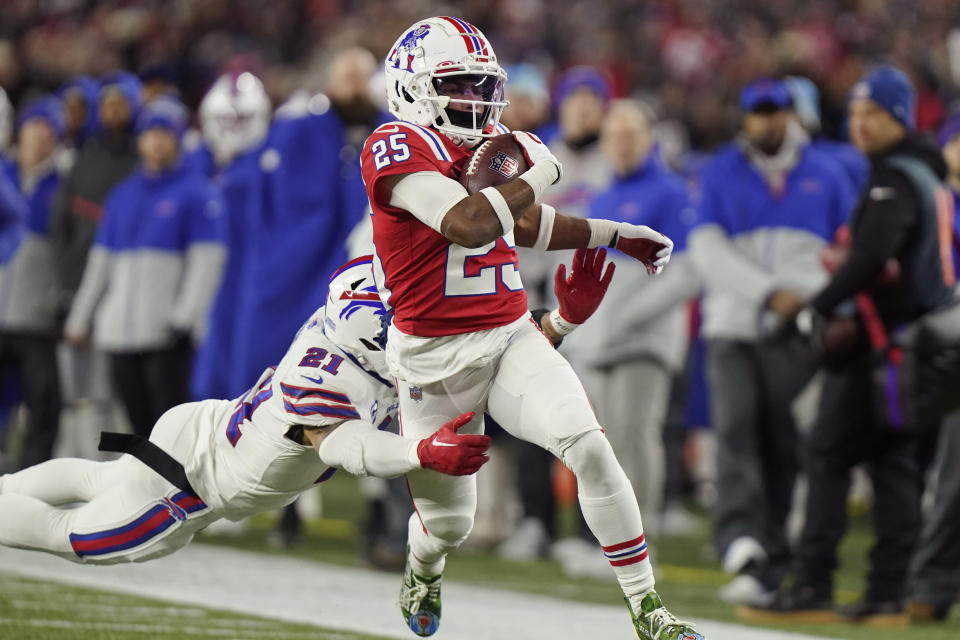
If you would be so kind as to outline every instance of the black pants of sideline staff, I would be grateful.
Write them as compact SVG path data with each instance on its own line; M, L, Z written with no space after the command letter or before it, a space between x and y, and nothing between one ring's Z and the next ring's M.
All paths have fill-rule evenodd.
M919 531L921 516L920 510L921 480L915 453L915 443L910 435L881 427L875 417L875 403L883 401L874 395L867 357L862 357L840 371L828 371L825 376L819 412L815 426L808 439L806 464L809 480L809 491L805 508L805 525L796 554L797 586L812 587L820 597L832 597L831 575L837 564L837 547L847 528L847 501L851 468L858 464L864 464L874 486L873 522L877 540L870 553L870 568L864 600L875 603L903 601L907 568Z
M910 599L915 602L931 606L936 615L946 616L960 594L960 410L946 418L943 423L937 444L936 480L933 506L926 518L910 567L911 586Z
M126 411L134 432L148 438L154 425L163 413L175 406L190 401L189 383L193 353L191 347L179 346L173 349L135 352L111 353L111 374L115 389Z
M56 355L56 340L50 336L5 332L0 335L0 368L3 372L12 371L19 382L24 402L28 412L23 449L17 466L22 469L48 460L51 456L53 447L58 431L61 406L61 398Z

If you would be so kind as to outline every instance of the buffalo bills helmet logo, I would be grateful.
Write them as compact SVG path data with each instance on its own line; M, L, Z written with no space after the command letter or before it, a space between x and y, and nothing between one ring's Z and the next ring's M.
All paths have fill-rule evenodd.
M339 315L341 320L346 320L362 307L371 307L378 316L385 315L387 312L381 300L376 286L370 286L359 290L345 291L340 296L340 300L348 300L347 304L343 307Z

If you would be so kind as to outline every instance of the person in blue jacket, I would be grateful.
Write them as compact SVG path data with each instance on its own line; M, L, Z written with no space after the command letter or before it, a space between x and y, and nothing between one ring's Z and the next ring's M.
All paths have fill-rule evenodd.
M249 230L258 240L250 255L250 268L260 281L271 282L243 300L237 314L236 339L244 348L244 362L237 362L237 381L247 381L281 357L286 347L284 335L296 331L303 317L322 302L330 276L347 258L346 237L362 218L368 204L360 173L359 152L369 132L390 118L372 102L368 84L378 65L370 52L358 48L341 51L331 62L324 92L309 99L305 112L283 117L278 112L268 137L263 165L265 169L263 201L259 226Z
M52 245L49 238L49 225L53 199L62 179L55 162L65 131L63 105L55 96L45 96L28 104L20 114L17 153L7 173L11 184L15 186L25 208L24 224L14 254L0 266L0 369L14 371L21 387L28 415L24 448L18 465L22 468L50 459L58 428L61 404L56 354L59 330L58 317L59 287Z
M789 566L790 552L785 527L798 466L798 435L789 404L816 371L813 359L791 348L790 342L766 339L829 279L819 253L848 218L856 201L852 183L835 160L808 145L809 137L794 117L792 95L781 80L761 79L750 84L741 91L742 133L715 155L702 171L697 205L699 219L689 238L690 253L706 284L701 334L707 343L707 371L712 425L717 436L717 503L714 509L714 541L726 571L737 575L718 595L728 603L755 604L770 600Z
M348 48L336 53L327 70L324 92L308 98L300 114L284 106L278 110L268 141L268 158L262 221L257 231L258 241L250 269L272 284L244 300L236 330L236 341L245 351L245 362L238 363L239 379L248 380L285 353L284 334L295 331L304 315L323 301L329 278L348 257L347 238L364 217L368 204L360 172L359 156L365 140L375 128L393 118L374 103L369 86L379 64L370 52L361 48ZM286 509L277 534L282 544L291 544L300 539L298 518L292 505Z
M228 257L222 282L214 302L210 318L211 330L198 346L191 384L194 399L237 397L246 390L248 383L238 372L246 370L251 344L237 340L238 310L253 308L260 289L249 285L257 278L254 256L260 241L259 230L265 210L265 180L277 167L279 154L266 145L272 114L270 101L260 80L250 72L223 74L212 86L201 103L199 113L202 136L202 145L185 157L184 163L211 179L224 196Z
M131 176L117 185L107 196L103 221L97 232L80 287L66 322L65 338L78 345L92 338L94 346L110 355L113 382L137 434L147 436L156 420L168 409L189 400L189 382L194 343L202 338L226 258L224 208L221 196L206 178L184 167L180 159L180 140L187 123L187 112L182 103L171 97L159 97L144 108L135 125L141 165Z
M644 518L645 530L656 532L660 527L666 474L663 432L673 378L683 370L688 346L688 315L683 303L697 296L701 282L687 253L687 237L696 217L684 180L662 165L650 135L654 119L649 109L637 101L621 100L611 103L601 134L601 148L614 173L613 183L591 201L590 216L657 228L675 242L670 267L656 278L648 277L643 267L614 250L609 256L618 270L608 290L611 298L595 312L597 326L603 328L586 335L572 335L565 342L565 356L580 367L583 383L621 463L635 489Z

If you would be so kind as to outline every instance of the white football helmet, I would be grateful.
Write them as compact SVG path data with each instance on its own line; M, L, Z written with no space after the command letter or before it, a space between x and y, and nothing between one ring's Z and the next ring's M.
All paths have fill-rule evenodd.
M502 111L510 104L504 100L503 86L507 76L485 36L474 26L461 19L446 16L429 18L415 23L403 33L393 46L384 64L387 101L390 112L400 120L424 126L432 126L460 145L474 146L483 138L498 135L497 128Z
M271 104L261 81L250 72L237 74L224 74L214 83L201 102L199 116L203 137L219 165L225 164L241 153L254 148L264 140L268 132L271 118Z
M335 273L329 284L323 329L324 334L347 353L355 357L363 367L383 377L389 377L385 354L385 338L387 311L380 298L373 274L372 256L367 255L348 262Z

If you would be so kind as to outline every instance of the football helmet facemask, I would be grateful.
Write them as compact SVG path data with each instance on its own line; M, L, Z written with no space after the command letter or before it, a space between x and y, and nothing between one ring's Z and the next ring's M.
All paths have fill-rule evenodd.
M507 76L486 38L477 28L463 20L451 17L435 17L419 21L406 30L395 43L384 63L387 99L389 111L400 120L434 128L446 135L458 145L472 147L484 138L499 135L498 125L502 112L509 104L504 98L504 86Z

